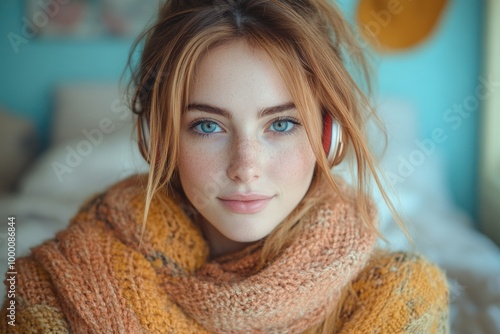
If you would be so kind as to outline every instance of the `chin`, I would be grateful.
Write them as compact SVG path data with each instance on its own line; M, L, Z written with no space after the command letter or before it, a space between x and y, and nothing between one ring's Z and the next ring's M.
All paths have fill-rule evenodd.
M236 242L247 243L255 242L260 240L268 236L273 230L269 230L264 228L255 229L251 227L251 223L245 223L246 227L242 227L225 231L220 231L225 237L231 240Z
M234 233L226 233L228 234L223 233L224 236L232 241L236 242L247 243L255 242L260 240L266 237L269 233L252 233L242 234L241 231L238 231Z

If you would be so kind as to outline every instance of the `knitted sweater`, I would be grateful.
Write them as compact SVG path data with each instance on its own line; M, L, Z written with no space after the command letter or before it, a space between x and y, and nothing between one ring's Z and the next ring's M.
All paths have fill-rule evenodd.
M438 268L418 255L405 253L389 253L374 249L375 235L361 224L352 204L337 197L313 210L306 229L282 255L266 268L255 271L261 247L258 243L237 253L210 260L208 256L208 246L199 229L183 212L179 203L163 193L153 200L143 240L139 242L144 204L144 176L136 176L120 182L87 202L72 220L70 226L51 240L33 249L30 255L16 261L15 313L8 309L12 300L6 299L1 312L0 333L300 333L319 323L334 309L341 310L337 325L337 333L448 333L448 293L445 276ZM352 287L344 298L340 298L340 292L349 283Z

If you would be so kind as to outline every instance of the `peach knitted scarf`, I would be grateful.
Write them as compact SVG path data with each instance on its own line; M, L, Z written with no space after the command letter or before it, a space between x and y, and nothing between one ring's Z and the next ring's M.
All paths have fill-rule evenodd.
M218 333L300 333L323 320L339 301L341 289L357 275L364 265L370 254L376 239L376 234L363 226L352 205L344 202L336 195L332 194L331 199L306 215L306 228L292 244L273 262L259 272L255 272L255 268L260 258L261 246L251 246L238 253L222 257L207 263L198 271L192 275L177 277L165 282L165 289L171 298L187 313L206 329Z
M377 235L363 224L353 203L337 195L325 185L329 198L304 215L306 226L283 252L263 269L256 270L261 254L261 243L253 245L239 252L209 260L207 243L200 230L183 212L181 203L162 192L152 203L141 245L140 240L144 207L144 176L126 179L88 202L72 221L68 229L59 233L55 239L33 249L33 257L19 261L18 270L23 272L20 286L27 291L21 303L38 308L43 306L59 324L66 324L76 333L102 332L153 333L173 332L178 333L300 333L317 324L338 304L341 289L358 275L370 257Z

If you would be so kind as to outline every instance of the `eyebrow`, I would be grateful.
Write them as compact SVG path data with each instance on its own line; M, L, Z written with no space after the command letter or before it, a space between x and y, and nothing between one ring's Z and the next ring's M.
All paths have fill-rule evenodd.
M188 111L198 110L213 114L220 115L232 120L232 114L225 109L213 106L206 104L202 104L194 103L188 105L187 110ZM258 119L263 117L268 116L290 110L295 109L295 104L291 102L283 104L262 109L258 114Z

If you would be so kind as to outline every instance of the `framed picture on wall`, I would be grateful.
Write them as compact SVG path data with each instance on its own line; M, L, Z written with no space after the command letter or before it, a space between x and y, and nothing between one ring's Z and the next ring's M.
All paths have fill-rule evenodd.
M26 0L26 25L36 36L44 38L59 38L63 37L74 38L94 38L106 36L125 37L133 37L140 33L154 18L158 10L160 3L164 0L47 0L43 1L37 0Z

